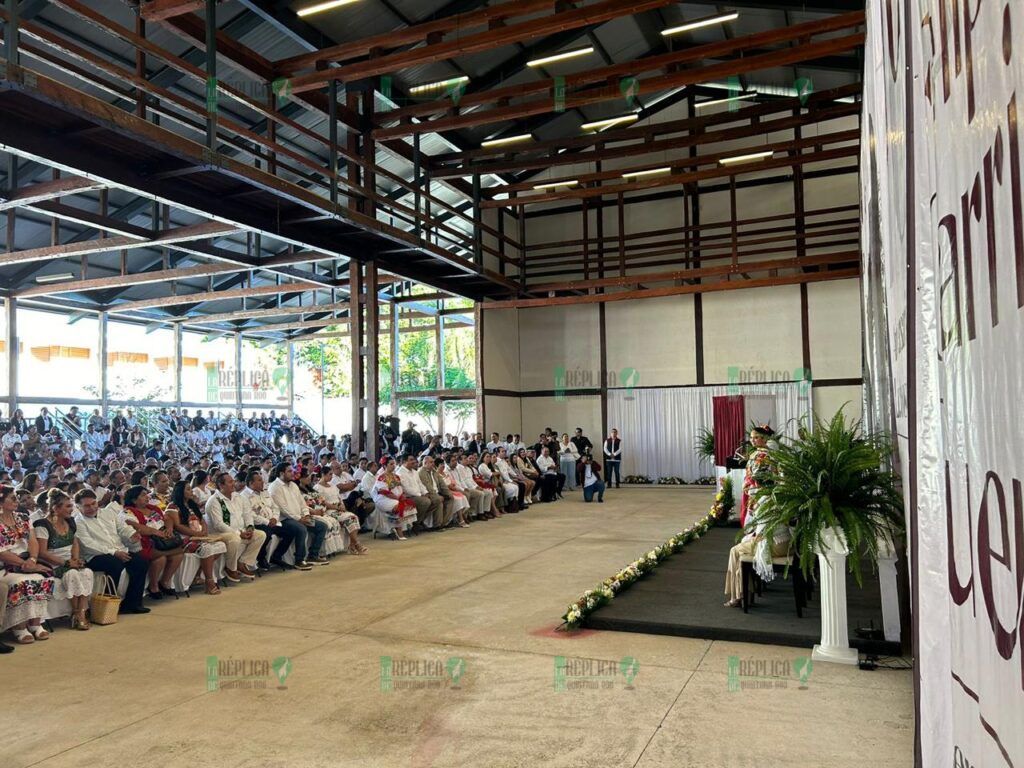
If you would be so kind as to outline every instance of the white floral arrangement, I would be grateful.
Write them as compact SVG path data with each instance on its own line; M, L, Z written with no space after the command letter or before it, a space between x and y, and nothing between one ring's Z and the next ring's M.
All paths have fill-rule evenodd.
M560 628L571 630L579 628L590 614L613 600L615 596L652 571L669 557L681 551L686 544L695 541L706 533L714 525L718 515L717 506L721 503L717 499L710 512L693 525L677 533L660 546L649 551L594 588L584 592L582 596L569 606L562 617L563 624Z

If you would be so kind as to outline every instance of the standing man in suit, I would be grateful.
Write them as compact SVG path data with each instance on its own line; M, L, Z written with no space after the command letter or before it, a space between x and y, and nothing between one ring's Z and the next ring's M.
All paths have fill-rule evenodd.
M612 428L609 436L604 442L603 449L608 487L611 487L614 476L615 487L620 488L621 444L617 429Z
M575 434L571 441L576 447L578 453L581 457L592 454L593 446L592 442L585 436L584 436L582 427L576 427Z
M47 407L43 406L35 421L36 428L40 435L49 434L54 425L53 419L50 415Z

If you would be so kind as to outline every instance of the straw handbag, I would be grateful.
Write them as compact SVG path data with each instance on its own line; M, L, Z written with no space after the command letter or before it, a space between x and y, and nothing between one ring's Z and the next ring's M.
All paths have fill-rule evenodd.
M117 622L120 605L122 601L118 594L113 579L108 575L103 575L104 581L103 591L92 595L90 607L90 619L93 624L102 625L109 625Z

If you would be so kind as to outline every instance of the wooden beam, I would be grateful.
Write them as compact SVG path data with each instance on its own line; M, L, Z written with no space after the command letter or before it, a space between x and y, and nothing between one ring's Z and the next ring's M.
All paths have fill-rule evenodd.
M65 176L60 178L35 184L8 192L0 191L0 211L16 208L39 203L69 195L98 190L106 188L104 183L78 176Z
M36 286L15 293L20 297L45 296L66 293L78 293L170 281L201 277L208 277L242 271L249 268L238 265L219 263L143 272Z
M0 265L8 265L62 258L74 257L116 250L126 250L167 245L201 239L206 239L228 235L239 231L237 226L211 221L166 230L147 240L142 240L129 236L114 237L25 250L0 253Z
M545 193L531 196L487 201L482 202L482 208L520 207L530 204L553 202L558 200L587 198L595 196L685 184L707 179L727 177L783 167L790 167L808 163L829 161L842 158L859 156L859 145L816 152L795 157L770 158L748 164L719 167L679 174L669 174L643 181L630 182L587 188L581 188L565 192Z
M159 21L191 13L204 8L207 4L207 0L150 0L141 5L139 12L142 18L148 21ZM216 0L209 0L209 2L216 2Z
M365 61L336 68L331 68L304 75L291 78L292 91L296 93L321 87L332 80L351 82L412 67L540 38L557 32L581 28L623 16L636 14L674 4L678 0L604 0L588 7L575 9L516 24L499 27L446 42L433 43L388 55L369 58Z
M297 282L278 285L259 286L227 290L184 294L129 302L113 305L106 309L111 313L122 313L135 311L211 301L247 298L255 296L273 295L318 289L322 287L314 283L302 283Z
M725 77L759 70L792 65L816 56L854 49L863 45L865 37L864 33L856 33L784 49L766 54L741 58L699 68L685 70L639 80L634 92L637 96L675 89ZM391 127L377 129L374 133L375 138L384 140L424 133L469 128L550 113L555 110L555 102L548 97L521 103L415 123L404 123ZM563 109L570 110L594 104L620 99L622 95L619 84L587 89L579 94L566 96Z
M597 303L690 294L699 294L742 289L788 285L859 277L860 271L859 266L854 268L745 280L720 280L716 282L684 285L606 293L544 298L486 302L482 305L485 310L493 309L522 308L585 303ZM635 282L642 281L645 277L641 274L634 277Z
M323 304L313 304L302 306L282 306L265 309L245 310L205 315L186 316L174 319L191 326L200 325L208 325L216 323L299 314L311 314L346 311L351 307L348 301ZM249 330L244 328L240 330Z
M425 41L430 37L439 36L455 31L462 33L469 29L486 25L493 22L548 10L554 7L554 0L514 0L475 11L458 14L341 44L280 60L275 64L278 76L288 76L308 68L314 68L318 63L340 62L367 55L374 51L392 49L409 44Z
M775 29L731 39L700 45L589 70L565 77L566 92L571 93L590 85L610 82L622 77L657 71L669 72L683 64L690 64L771 45L789 42L864 24L864 12L857 12ZM466 93L460 97L458 107L464 109L542 94L551 95L556 84L555 78L546 78L475 93ZM443 98L402 108L388 113L392 120L406 121L413 117L427 117L448 112L452 104Z
M825 122L860 114L861 105L843 103L793 116L763 121L759 119L769 111L763 108L750 114L750 123L746 125L734 125L738 121L747 118L739 113L717 113L706 117L690 118L676 122L679 131L686 130L686 135L657 140L654 135L676 131L651 130L659 124L635 130L627 136L608 137L612 141L631 140L630 145L579 152L559 151L575 144L575 140L552 140L531 145L531 152L537 148L542 154L483 163L471 162L460 165L436 165L431 172L433 178L463 177L473 173L490 174L546 169L562 165L573 165L659 153L725 141L786 131L803 126ZM703 129L713 123L729 123L729 127L713 131ZM770 111L789 112L788 108ZM582 137L585 142L589 143L590 137Z

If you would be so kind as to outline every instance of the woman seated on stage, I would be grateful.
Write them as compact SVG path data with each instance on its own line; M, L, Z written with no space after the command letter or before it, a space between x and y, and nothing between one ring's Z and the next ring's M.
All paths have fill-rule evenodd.
M745 534L741 542L732 547L730 551L725 584L725 593L729 598L724 605L728 607L739 606L742 600L741 558L754 557L754 570L765 580L770 581L773 577L772 558L787 556L791 546L791 530L787 527L774 531L770 547L764 537L764 527L757 520L758 494L769 485L774 471L766 445L768 440L775 432L766 424L751 428L750 439L753 450L747 465L744 483Z

